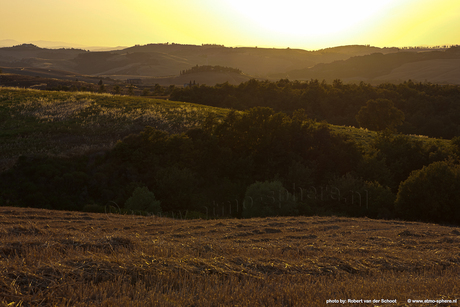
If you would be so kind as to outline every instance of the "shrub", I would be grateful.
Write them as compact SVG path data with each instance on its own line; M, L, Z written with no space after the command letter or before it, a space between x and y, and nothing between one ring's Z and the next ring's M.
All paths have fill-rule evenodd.
M138 211L144 211L156 213L161 213L161 202L156 199L153 192L149 191L148 187L137 187L134 191L131 197L126 201L125 206L126 209Z
M451 144L451 148L453 152L453 153L457 155L457 158L460 157L460 136L455 136L457 137L452 138L450 144Z
M195 209L192 202L194 196L197 192L197 185L200 180L198 175L188 168L180 168L176 166L166 167L161 169L156 173L155 177L157 181L157 193L163 204L163 209L166 211L189 210Z
M267 181L263 182L256 182L248 187L245 194L245 203L243 209L242 215L247 218L254 217L281 216L297 215L298 213L297 204L290 193L285 189L280 181Z
M144 88L142 94L142 96L149 96L150 94L150 92L148 88Z
M377 182L369 182L355 177L350 174L344 176L335 178L329 182L329 200L326 202L336 211L351 216L365 216L373 218L389 218L392 214L394 206L395 196L388 187L384 187Z
M400 184L395 204L395 208L398 214L404 219L430 221L435 222L449 222L460 223L460 195L458 192L460 189L460 167L444 161L440 161L431 164L413 172L405 181Z
M116 94L121 94L121 87L118 85L117 84L114 88L115 95Z
M367 216L373 218L385 218L385 219L394 217L394 205L396 197L395 195L388 186L383 186L377 182L365 182L365 187L368 192L367 196L369 197L368 202L369 200L368 212Z

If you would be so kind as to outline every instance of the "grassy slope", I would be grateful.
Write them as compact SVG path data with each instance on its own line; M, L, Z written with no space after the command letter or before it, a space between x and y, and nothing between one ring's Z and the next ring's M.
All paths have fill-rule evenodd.
M332 130L337 133L341 133L350 135L352 139L354 139L358 144L362 145L364 149L368 149L373 139L377 136L377 132L373 131L363 128L357 128L353 126L346 126L330 125ZM423 142L435 141L440 143L446 145L446 146L450 144L450 140L444 139L440 139L430 138L426 136L422 135L407 135L411 139Z
M75 92L55 92L9 88L0 88L0 143L2 147L0 154L0 171L12 165L18 156L30 154L71 155L100 151L109 149L119 140L132 133L138 133L143 130L145 126L152 126L172 133L183 132L189 128L200 124L208 113L215 113L220 119L230 110L201 105L148 98ZM350 127L330 125L334 131L351 135L355 140L366 148L376 135L376 132ZM423 141L429 139L422 136L412 136Z
M223 117L229 110L193 104L146 98L75 92L55 92L9 88L0 88L0 143L2 147L0 155L0 171L12 165L18 156L28 154L73 155L110 149L119 140L132 133L138 133L148 126L175 133L184 132L189 128L200 124L209 112L214 113L219 117Z
M174 220L167 218L84 213L21 208L0 207L0 304L10 306L121 306L325 306L328 299L396 299L398 303L390 306L414 306L406 303L408 299L457 299L460 292L458 277L460 271L460 228L410 222L330 217L299 217L211 220ZM388 306L385 304L359 304L359 306ZM419 306L435 306L432 304L415 304Z

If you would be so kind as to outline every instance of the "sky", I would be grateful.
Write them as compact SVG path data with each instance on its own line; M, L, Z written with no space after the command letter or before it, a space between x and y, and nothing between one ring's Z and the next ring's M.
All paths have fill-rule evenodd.
M304 0L300 1L288 0L279 1L237 0L53 0L0 0L0 40L12 39L22 43L33 41L55 41L84 46L129 46L153 43L206 44L217 44L234 47L239 46L277 48L295 48L313 50L344 45L368 45L382 47L460 45L460 0Z

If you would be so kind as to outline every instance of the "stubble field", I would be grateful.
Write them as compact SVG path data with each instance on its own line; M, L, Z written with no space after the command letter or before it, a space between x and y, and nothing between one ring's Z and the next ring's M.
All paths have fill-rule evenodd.
M458 278L460 271L460 228L421 223L360 218L324 217L280 217L251 219L185 220L160 217L56 211L40 209L0 207L0 304L7 306L343 306L435 306L440 304L408 303L408 299L456 300L460 292ZM346 304L325 302L335 299L346 300ZM458 306L454 302L443 306ZM359 300L352 304L348 299ZM366 304L364 300L374 301Z

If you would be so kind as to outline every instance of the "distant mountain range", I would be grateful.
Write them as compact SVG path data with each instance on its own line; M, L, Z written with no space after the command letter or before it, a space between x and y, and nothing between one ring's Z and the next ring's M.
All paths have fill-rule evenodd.
M124 80L134 78L143 79L146 83L173 84L184 84L188 78L198 83L211 85L224 82L239 83L251 78L305 80L315 79L331 81L335 79L341 79L345 82L354 81L363 81L372 83L391 82L400 82L408 79L424 82L460 84L460 47L432 49L415 48L411 49L383 48L359 45L343 46L313 51L297 49L278 49L246 47L226 47L218 45L151 44L103 51L89 51L85 48L59 48L66 43L54 43L53 48L43 48L31 43L0 48L0 67L9 68L38 68L50 71L68 72L69 75L86 75ZM237 68L243 73L217 72L180 76L181 72L197 65L212 65ZM0 45L8 43L16 43L10 40L0 41ZM41 44L50 46L52 42L41 42Z
M34 41L29 41L25 44L32 44L42 48L56 49L65 48L69 49L74 48L87 50L94 51L102 51L117 50L127 48L127 46L110 47L104 46L88 46L79 44L75 44L64 42L49 41L39 40ZM15 40L11 39L0 40L0 48L7 47L11 47L21 45L25 43L19 42Z

